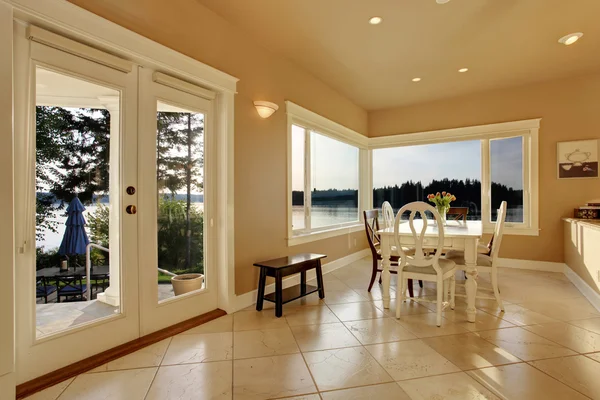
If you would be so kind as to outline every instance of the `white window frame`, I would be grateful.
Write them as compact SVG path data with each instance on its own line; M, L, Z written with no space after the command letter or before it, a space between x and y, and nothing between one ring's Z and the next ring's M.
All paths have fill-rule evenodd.
M290 101L286 101L287 121L287 175L288 233L287 238L288 246L292 246L363 230L361 210L368 208L371 202L369 191L370 186L369 182L370 170L368 148L368 138L365 136L302 107ZM359 181L358 196L358 214L357 221L312 229L308 228L294 230L292 226L292 128L293 124L305 129L305 160L304 164L305 172L304 192L305 216L305 227L310 227L311 198L310 191L305 189L311 187L310 159L310 130L314 132L355 147L359 149L358 164Z
M384 148L443 143L460 141L481 140L481 210L484 233L493 233L494 225L491 221L491 181L490 158L490 140L517 137L523 137L523 223L505 223L504 233L511 235L539 236L539 230L539 131L541 119L531 119L518 121L450 129L388 136L369 139L369 155L372 159L372 150ZM371 193L373 188L371 184Z

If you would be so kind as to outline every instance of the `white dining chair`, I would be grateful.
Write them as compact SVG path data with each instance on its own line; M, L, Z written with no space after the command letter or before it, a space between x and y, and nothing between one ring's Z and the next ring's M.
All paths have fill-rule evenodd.
M398 284L401 288L401 293L396 305L396 319L401 317L401 303L405 299L407 279L415 279L436 282L437 288L437 295L436 308L437 316L436 325L441 327L443 307L448 304L448 287L450 287L450 307L454 310L455 286L455 262L441 257L444 243L444 226L440 215L434 207L424 202L412 202L402 207L397 213L394 224L394 237L397 248L400 254L400 258L398 270ZM406 253L400 243L399 227L402 223L407 223L412 234L415 250L413 254ZM437 237L430 235L426 238L437 240L437 246L433 254L423 252L425 237L428 230L437 231ZM430 225L426 211L434 215L434 223ZM408 221L402 221L402 215L406 212L410 213ZM420 214L421 220L415 220L416 213Z
M498 266L499 252L502 240L503 231L506 217L507 202L503 201L498 210L496 222L494 229L493 239L491 242L491 247L489 255L479 253L477 257L477 267L478 273L482 272L486 272L490 273L491 282L492 286L491 290L494 294L494 296L477 295L475 298L495 300L502 311L504 311L503 303L500 294L498 280ZM464 252L457 250L449 250L444 258L454 261L457 269L466 271ZM480 290L486 290L486 288L479 287Z
M388 201L384 201L386 202L383 202L382 207L383 225L385 229L390 228L392 228L394 224L394 213L393 209L391 205Z

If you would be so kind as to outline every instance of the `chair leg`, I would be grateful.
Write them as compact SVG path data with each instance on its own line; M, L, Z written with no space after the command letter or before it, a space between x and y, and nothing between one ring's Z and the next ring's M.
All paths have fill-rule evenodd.
M396 318L400 320L401 314L401 307L405 292L402 289L401 292L396 295L400 296L396 298ZM402 270L398 270L398 281L397 285L399 285L399 287L403 288L404 284L404 282Z
M412 298L414 297L413 285L413 281L412 279L408 279L407 281L408 283L408 287L409 297Z
M442 311L443 289L443 282L441 277L438 277L437 282L437 293L436 314L436 324L439 328L440 327L442 322Z
M419 283L420 288L423 288L423 281L421 280L418 281Z
M370 292L375 281L377 275L377 271L378 263L376 258L374 258L373 261L373 267L372 274L370 282L368 289L368 292Z
M492 268L492 274L491 272L492 278L492 286L494 291L494 295L498 304L498 305L503 312L505 311L504 308L502 300L500 296L500 293L498 285L498 281L497 270L496 268Z
M456 286L455 285L456 281L455 274L453 274L450 278L450 307L453 311L455 308L455 290Z
M444 303L448 303L449 286L450 282L448 277L447 279L443 280L443 286L444 290L443 295L443 301Z

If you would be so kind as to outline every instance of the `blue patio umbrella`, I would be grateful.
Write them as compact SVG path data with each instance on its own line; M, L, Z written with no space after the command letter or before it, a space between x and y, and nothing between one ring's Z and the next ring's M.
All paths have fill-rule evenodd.
M89 240L85 228L86 223L82 213L86 209L77 197L74 197L67 208L67 219L65 223L66 226L62 241L58 251L58 254L67 256L86 253L86 248L89 243Z

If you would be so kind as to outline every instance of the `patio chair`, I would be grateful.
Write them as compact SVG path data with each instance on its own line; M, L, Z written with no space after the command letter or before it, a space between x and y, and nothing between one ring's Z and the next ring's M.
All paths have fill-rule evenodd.
M36 278L36 298L44 298L44 303L47 304L48 302L48 296L57 291L57 287L54 285L49 285L49 280L45 277Z
M92 276L92 294L95 290L97 294L99 291L100 293L100 288L103 293L109 285L109 274L98 274Z
M63 297L67 298L67 300L79 297L82 301L88 285L82 284L82 279L81 275L72 275L70 276L56 276L58 290L57 291L57 302L61 303L60 302L60 298Z

